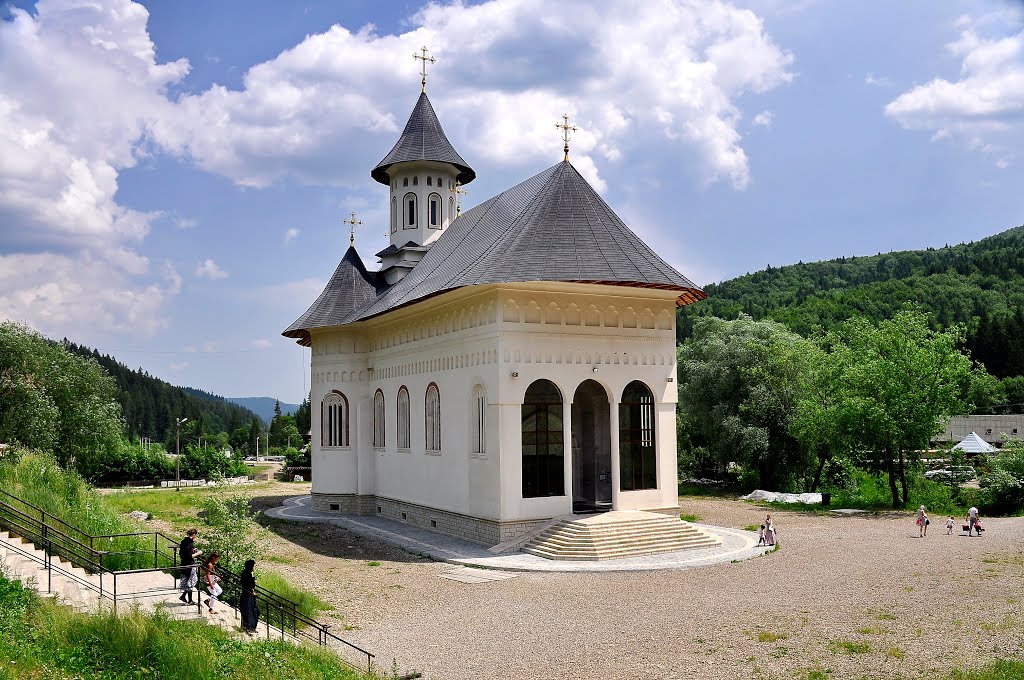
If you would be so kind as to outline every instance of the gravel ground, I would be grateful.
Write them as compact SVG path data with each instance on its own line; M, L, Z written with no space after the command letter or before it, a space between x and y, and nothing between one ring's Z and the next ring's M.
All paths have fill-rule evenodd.
M346 638L377 653L380 666L422 670L426 678L805 678L811 671L829 671L829 677L911 678L940 676L953 669L977 666L999 657L1021 655L1024 642L1024 518L988 520L985 538L947 536L938 518L926 539L919 539L911 515L844 517L774 510L781 550L759 559L687 571L595 574L523 574L505 581L468 585L437 578L452 565L432 563L334 526L268 522L269 527L285 540L275 541L273 566L333 604L335 617ZM703 522L740 528L761 522L765 510L740 501L683 498L683 512L698 514ZM259 507L277 505L281 498L269 495L256 501Z

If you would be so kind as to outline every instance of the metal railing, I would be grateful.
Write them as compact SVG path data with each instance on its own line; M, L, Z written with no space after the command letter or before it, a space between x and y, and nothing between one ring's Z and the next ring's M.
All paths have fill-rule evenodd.
M202 583L205 569L202 565L179 565L178 542L160 532L140 532L94 536L35 506L0 489L0 527L30 542L43 552L42 557L7 541L7 548L41 565L47 572L47 592L52 592L52 576L54 572L96 594L99 600L110 599L116 611L118 601L168 595L179 591L179 579L196 566ZM263 622L267 638L278 635L323 646L332 646L353 652L365 658L367 672L371 672L375 655L331 633L330 626L302 613L297 603L256 584L253 595L264 616ZM118 588L119 580L147 573L165 573L173 577L173 587L150 589L140 592L126 593ZM215 568L224 592L217 599L233 607L237 619L241 608L242 585L240 576L224 568ZM112 556L146 555L146 562L152 557L151 567L128 569L111 569ZM119 539L135 539L135 544L152 538L152 548L119 550L98 547L116 548ZM87 572L86 579L52 562L55 556ZM195 605L200 615L203 597L201 591ZM341 661L355 668L359 667L339 655ZM96 583L87 576L96 575Z

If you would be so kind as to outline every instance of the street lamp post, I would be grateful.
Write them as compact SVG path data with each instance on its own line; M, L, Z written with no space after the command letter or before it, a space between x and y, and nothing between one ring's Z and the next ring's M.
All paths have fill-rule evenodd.
M180 492L180 425L188 421L188 417L176 419L176 492Z

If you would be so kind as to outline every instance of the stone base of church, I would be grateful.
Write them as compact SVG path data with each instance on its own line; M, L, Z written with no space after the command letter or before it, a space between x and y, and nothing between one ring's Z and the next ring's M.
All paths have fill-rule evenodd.
M312 493L312 506L316 511L368 515L378 515L393 520L405 522L430 530L455 536L490 546L510 540L526 534L533 528L549 520L544 519L501 522L433 508L404 501L369 495Z

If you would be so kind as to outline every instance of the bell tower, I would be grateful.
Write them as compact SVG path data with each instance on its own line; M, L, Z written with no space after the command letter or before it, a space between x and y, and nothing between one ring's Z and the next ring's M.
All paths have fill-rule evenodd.
M427 73L426 64L437 62L424 47L413 57L421 62L421 93L398 141L387 155L371 172L371 178L389 187L389 246L377 254L381 259L381 271L390 285L401 280L422 257L429 247L458 216L459 187L475 179L475 173L448 141L425 91Z

